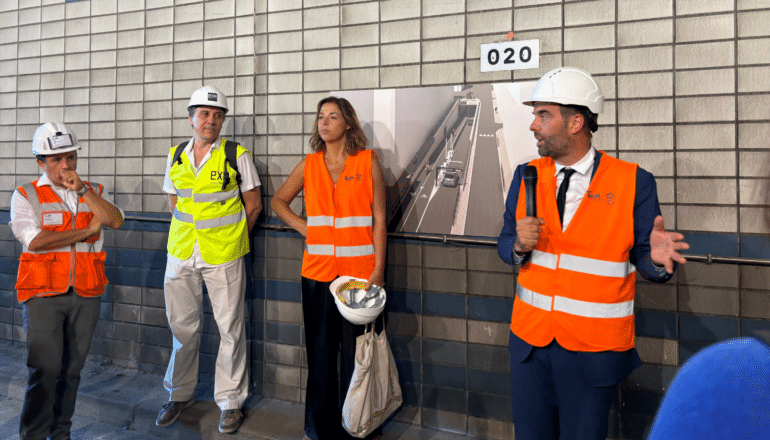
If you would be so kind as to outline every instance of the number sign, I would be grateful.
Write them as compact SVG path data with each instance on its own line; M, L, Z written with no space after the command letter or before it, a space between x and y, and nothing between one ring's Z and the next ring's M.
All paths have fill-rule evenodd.
M528 40L524 41L514 41L498 43L481 44L480 69L482 72L506 70L518 70L539 68L539 40Z

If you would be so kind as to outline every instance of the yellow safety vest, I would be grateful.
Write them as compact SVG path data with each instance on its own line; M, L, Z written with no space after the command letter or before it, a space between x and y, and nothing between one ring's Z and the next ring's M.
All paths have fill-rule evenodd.
M197 239L203 260L210 264L221 264L235 260L249 252L248 228L246 215L236 178L236 171L225 163L225 142L223 138L221 145L212 147L210 152L211 156L196 176L190 163L172 164L170 171L170 177L177 191L177 202L169 232L168 253L177 259L186 259L190 257ZM248 153L246 149L238 145L237 156ZM229 175L229 183L223 188L224 177ZM173 156L178 145L171 149L169 156Z

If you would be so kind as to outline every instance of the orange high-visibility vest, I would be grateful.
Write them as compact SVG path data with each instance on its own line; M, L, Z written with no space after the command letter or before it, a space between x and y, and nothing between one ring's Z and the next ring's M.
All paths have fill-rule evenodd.
M98 240L100 233L82 242L69 246L69 251L54 250L33 252L26 250L21 254L16 287L19 302L24 302L31 298L56 295L64 293L72 286L77 294L84 297L100 296L108 282L104 267L106 256L105 250L94 252L93 244ZM59 232L87 228L94 214L83 198L79 196L77 216L73 216L69 209L49 185L38 186L36 181L18 187L19 192L28 200L39 219L43 230ZM84 182L94 192L101 195L104 186L94 183Z
M624 351L634 347L634 304L636 269L629 261L629 253L634 243L634 223L633 214L636 186L636 165L613 158L604 154L577 211L563 233L556 203L556 187L555 164L551 158L541 158L531 162L538 170L537 194L538 214L545 219L544 229L529 259L520 269L510 328L512 332L531 345L541 347L548 345L554 339L567 350L588 352L609 351ZM519 196L516 217L520 219L526 216L526 202L525 189L523 184Z
M304 179L305 204L307 217L307 230L306 247L303 258L302 276L317 281L327 282L344 275L367 279L371 276L375 266L375 252L373 242L373 218L372 214L373 192L372 167L372 150L365 150L348 156L344 169L335 185L331 178L324 162L324 154L320 152L307 155L305 162Z

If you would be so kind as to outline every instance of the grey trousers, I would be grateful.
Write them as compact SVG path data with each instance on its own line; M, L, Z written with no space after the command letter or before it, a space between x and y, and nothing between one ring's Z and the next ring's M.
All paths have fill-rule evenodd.
M29 377L20 419L20 440L36 440L40 439L63 440L70 439L71 418L74 412L81 371L90 347L100 310L100 298L83 298L71 290L63 295L28 299L24 304L24 325L27 335L27 362Z

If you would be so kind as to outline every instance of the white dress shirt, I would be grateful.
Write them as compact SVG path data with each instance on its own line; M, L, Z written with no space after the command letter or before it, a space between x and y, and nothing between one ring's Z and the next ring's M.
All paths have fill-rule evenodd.
M15 190L12 196L11 205L11 219L9 223L15 236L22 244L24 248L25 253L28 249L29 243L43 230L41 226L41 220L36 215L28 199L21 194L18 190ZM38 180L37 187L49 185L67 207L74 217L78 212L78 199L79 197L75 191L54 185L45 172L44 172ZM94 252L101 252L104 234L100 234L98 239L94 244ZM105 189L101 195L102 198L113 204L110 194ZM53 250L53 252L70 252L70 246L65 246L61 248ZM121 215L125 213L120 209Z
M562 225L562 232L566 229L577 210L590 184L596 152L592 146L589 151L584 157L574 164L568 167L576 171L571 176L566 194L563 220ZM558 189L564 178L564 173L559 171L568 166L555 163L556 171L556 194L558 194Z
M595 149L591 147L588 153L577 162L568 167L576 171L571 176L568 188L566 194L563 220L562 225L562 231L565 230L574 216L590 184L596 153ZM564 174L560 171L568 166L555 163L556 189L555 195L558 195L558 189L564 178ZM519 254L514 249L512 253L515 264L521 264L527 254Z

